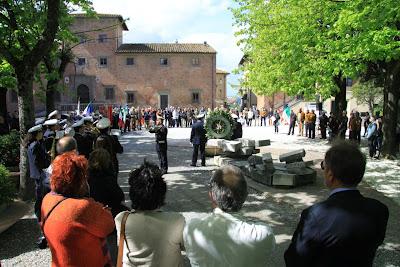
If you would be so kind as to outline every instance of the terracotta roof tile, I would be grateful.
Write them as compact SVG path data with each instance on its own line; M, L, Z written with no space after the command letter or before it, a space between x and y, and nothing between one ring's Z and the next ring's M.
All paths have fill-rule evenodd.
M128 44L123 44L117 49L116 53L216 53L216 50L209 45L205 43L206 44L184 43L132 43Z

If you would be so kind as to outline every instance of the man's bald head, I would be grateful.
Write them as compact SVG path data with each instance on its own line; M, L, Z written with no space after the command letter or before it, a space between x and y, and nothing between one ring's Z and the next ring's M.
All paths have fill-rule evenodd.
M210 181L210 189L211 195L214 201L218 207L224 211L236 211L240 210L243 204L247 197L247 184L242 172L239 168L231 165L227 165L220 168L215 171Z
M77 145L76 141L73 137L69 136L66 136L58 140L56 149L59 156L60 155L64 153L72 151L77 149Z

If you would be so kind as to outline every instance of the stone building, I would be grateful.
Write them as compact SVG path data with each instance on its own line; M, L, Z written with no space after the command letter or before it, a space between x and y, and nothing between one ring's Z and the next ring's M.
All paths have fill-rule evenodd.
M74 20L71 30L79 39L78 43L73 46L74 62L69 64L64 74L63 84L64 90L60 94L56 94L56 107L61 110L75 110L79 99L82 104L94 100L95 106L102 106L111 105L117 106L126 104L138 106L164 107L169 106L198 106L213 107L225 101L226 95L226 78L227 72L217 72L216 65L216 51L207 43L123 43L123 31L129 31L122 16L109 14L98 14L98 18L89 17L83 14L73 14ZM38 111L44 110L44 105L35 100ZM9 91L9 98L15 98ZM15 103L10 103L10 111Z
M217 69L216 74L216 102L217 106L224 105L226 104L227 98L226 94L227 88L226 90L227 79L227 75L231 74L230 73L220 69Z

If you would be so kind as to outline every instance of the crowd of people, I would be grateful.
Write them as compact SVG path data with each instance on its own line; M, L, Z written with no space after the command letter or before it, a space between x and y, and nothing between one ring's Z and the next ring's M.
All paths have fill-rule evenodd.
M87 158L79 152L79 146L73 136L65 136L57 141L57 155L50 164L51 171L48 183L48 194L41 192L42 200L37 215L52 256L52 266L170 266L183 266L183 250L193 266L266 266L271 258L279 256L274 253L275 238L271 227L264 222L244 217L240 212L248 196L247 182L241 170L231 165L224 166L214 171L208 183L208 194L213 212L205 216L187 221L180 213L162 211L168 187L163 177L163 171L155 164L145 160L143 164L129 173L129 194L131 208L124 205L124 195L118 183L112 156L107 149L118 150L118 145L111 141L105 146L106 135L110 130L111 123L106 118L96 124L102 131L96 139L94 149ZM377 248L384 242L388 217L388 208L379 201L364 197L356 188L364 176L366 159L355 143L336 143L328 150L321 164L326 186L331 190L328 199L304 210L288 247L283 255L286 266L372 266ZM46 164L41 164L38 157L46 157L46 151L39 145L42 139L41 126L36 126L30 130L34 144L33 151L41 150L41 154L33 153L37 158L29 163L40 177L46 171ZM104 141L98 141L101 135ZM37 180L42 178L32 177Z

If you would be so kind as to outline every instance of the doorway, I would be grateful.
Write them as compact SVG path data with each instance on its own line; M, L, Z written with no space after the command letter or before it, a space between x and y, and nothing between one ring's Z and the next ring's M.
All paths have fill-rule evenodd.
M80 84L77 89L77 100L81 99L80 100L80 103L89 103L90 101L89 87L84 84Z
M168 95L160 95L160 108L163 109L167 108L169 103L168 102L169 99Z

